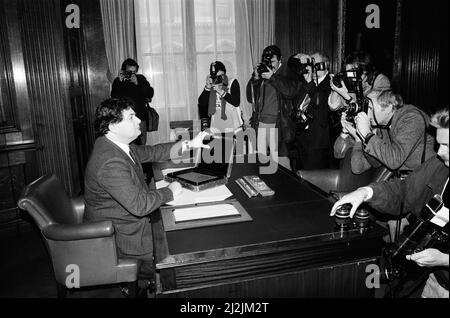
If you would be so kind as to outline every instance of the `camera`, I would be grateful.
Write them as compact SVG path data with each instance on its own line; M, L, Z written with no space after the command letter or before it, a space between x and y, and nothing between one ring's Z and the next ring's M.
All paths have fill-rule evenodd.
M367 114L370 101L368 98L363 98L362 101L351 101L348 105L347 104L343 110L346 112L346 120L349 122L354 124L355 122L354 120L356 115L361 112L366 112Z
M301 63L300 59L296 58L293 54L288 60L287 64L290 69L299 76L308 73L308 71L307 67L310 66L314 70L316 67L316 62L315 64L314 58L308 59L308 63ZM326 70L326 64L323 62L319 63L317 63L318 66L320 63L320 70Z
M347 70L343 72L336 74L333 78L333 84L338 87L341 88L342 86L341 82L343 81L348 90L349 93L358 93L361 85L361 91L362 89L362 75L363 71L361 69L357 68L355 69Z
M354 124L354 118L358 113L363 112L367 113L370 100L364 97L362 82L362 75L363 71L357 67L356 69L346 70L345 72L339 73L334 76L332 80L334 85L338 87L342 87L342 83L343 81L348 90L348 93L352 93L356 95L356 101L352 101L343 109L347 115L346 120Z
M223 82L223 77L222 75L218 75L216 74L220 71L219 70L216 66L215 63L212 63L210 67L210 78L212 79L213 85L222 84Z
M126 80L131 80L131 78L134 73L131 71L124 71L123 73L122 71L123 79Z
M223 76L221 75L212 75L210 76L213 82L213 85L220 84L224 83L223 82Z
M436 222L436 213L442 208L443 204L442 198L436 194L426 205L418 216L412 214L407 218L410 224L406 226L398 241L385 248L383 252L385 263L382 273L385 279L392 280L401 276L406 275L408 271L413 269L415 263L406 259L406 256L432 247L448 251L448 222L443 226Z
M263 52L261 61L258 65L257 68L257 72L260 77L262 73L268 72L268 69L273 69L271 60L276 54L275 52L269 49L270 50L266 50Z

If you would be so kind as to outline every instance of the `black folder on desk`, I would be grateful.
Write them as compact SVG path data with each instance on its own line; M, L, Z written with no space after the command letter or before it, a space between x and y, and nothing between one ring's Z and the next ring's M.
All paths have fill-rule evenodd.
M199 191L212 188L217 186L226 184L231 174L232 169L235 144L233 137L214 136L209 143L210 149L205 148L197 151L195 161L195 167L182 170L170 173L164 178L169 182L177 181L185 188L195 191Z

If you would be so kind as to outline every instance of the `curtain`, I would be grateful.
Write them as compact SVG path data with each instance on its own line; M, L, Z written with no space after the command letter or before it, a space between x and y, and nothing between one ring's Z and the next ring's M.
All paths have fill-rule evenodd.
M160 123L158 132L150 136L150 144L169 141L170 121L194 120L198 119L198 98L204 87L210 63L217 60L222 61L225 65L228 77L238 79L241 91L241 107L244 121L248 122L253 108L246 100L246 86L253 69L252 65L258 63L264 47L274 43L274 0L135 0L135 15L137 58L142 71L156 91L151 105L157 110L160 116Z
M237 40L239 54L238 63L240 71L241 70L246 72L240 75L247 80L242 84L246 85L254 68L260 61L262 52L264 48L275 43L275 4L274 0L236 0L236 19L239 24L237 28L238 42ZM246 95L241 98L241 108L243 112L244 121L247 123L252 114L252 105L247 102ZM245 86L240 88L245 94Z
M135 31L134 10L134 0L100 0L101 13L102 17L105 44L108 67L107 77L109 82L112 83L115 77L117 77L122 63L125 59L130 58L136 59Z

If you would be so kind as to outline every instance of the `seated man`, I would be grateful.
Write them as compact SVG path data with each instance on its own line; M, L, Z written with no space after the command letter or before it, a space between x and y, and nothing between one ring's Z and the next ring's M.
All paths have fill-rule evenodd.
M334 204L330 215L335 214L337 208L349 202L352 206L350 216L352 217L358 208L363 202L367 202L378 211L395 215L410 212L418 216L424 207L434 195L439 195L443 200L442 212L446 209L448 226L449 191L448 187L449 171L449 111L447 107L433 116L431 124L437 128L436 138L439 145L438 157L433 157L428 160L404 180L397 178L363 187L346 195ZM409 260L415 261L419 266L434 267L434 273L430 275L421 297L449 297L448 287L449 279L449 255L448 244L446 250L438 250L434 248L428 248L420 252L405 257Z
M140 120L135 114L133 101L125 98L112 98L104 101L96 110L95 126L98 137L86 168L85 179L85 218L90 221L112 220L115 231L116 241L119 257L133 258L142 260L141 276L151 277L153 273L153 249L151 223L149 218L152 212L181 193L182 189L180 183L174 182L167 187L156 190L149 187L146 182L141 165L142 162L155 162L169 160L172 147L180 147L183 151L193 147L210 147L202 143L207 133L203 132L196 136L193 140L176 143L161 144L153 146L130 144L140 133Z
M335 141L334 154L336 158L343 158L347 149L354 145L351 160L352 173L360 174L372 167L386 166L389 170L400 170L406 174L416 168L425 161L435 155L433 138L426 132L429 122L428 116L413 105L404 105L401 96L389 91L374 91L368 94L368 113L360 112L354 118L354 125L345 119L347 114L343 113L341 121L343 129L340 137Z

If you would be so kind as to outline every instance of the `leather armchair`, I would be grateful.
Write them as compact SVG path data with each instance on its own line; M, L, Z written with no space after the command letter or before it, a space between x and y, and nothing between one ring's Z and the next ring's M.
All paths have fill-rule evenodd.
M58 285L58 296L64 296L66 291L66 280L71 273L69 269L66 273L67 265L74 264L79 268L80 287L108 284L123 283L130 283L134 290L137 286L138 261L134 259L122 259L117 256L113 225L111 221L83 223L84 203L83 197L69 198L62 185L55 175L45 175L26 186L18 202L18 206L29 213L36 223L40 230L52 261L56 281Z
M340 193L338 194L347 193L353 191L360 187L368 185L369 183L387 180L392 175L391 171L384 167L377 168L373 168L359 175L354 174L351 170L351 158L352 148L349 148L341 162L340 169L307 170L302 170L298 171L298 174L301 178L317 187L326 193Z

